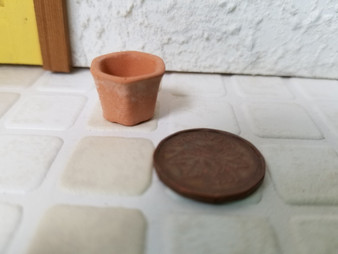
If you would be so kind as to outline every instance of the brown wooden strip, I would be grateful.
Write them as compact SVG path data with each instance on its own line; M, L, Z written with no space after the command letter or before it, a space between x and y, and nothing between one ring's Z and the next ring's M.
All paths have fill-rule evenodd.
M67 17L66 0L34 0L34 4L36 16L40 44L43 62L43 69L50 70L56 72L71 72L71 55L68 25Z

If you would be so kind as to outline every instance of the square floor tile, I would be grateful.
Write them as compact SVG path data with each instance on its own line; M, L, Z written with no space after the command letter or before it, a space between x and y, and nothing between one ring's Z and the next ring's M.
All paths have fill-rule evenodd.
M20 193L29 191L37 187L41 183L55 158L62 144L60 139L55 137L39 136L13 135L0 135L0 192L18 192Z
M146 139L134 138L100 137L86 137L80 141L71 157L69 162L62 176L61 183L63 187L70 191L89 194L93 193L100 194L131 195L139 195L147 189L151 182L152 164L152 159L154 147L151 141Z
M157 105L155 110L155 114L153 118L147 121L141 123L134 126L126 126L116 123L110 122L105 119L104 119L101 106L99 102L95 105L95 106L91 114L89 119L87 128L91 130L114 131L121 131L142 132L147 132L155 130L157 128L157 124L158 120L157 120L159 113L159 108Z
M298 251L294 253L305 254L333 254L338 253L338 217L328 216L322 216L312 217L309 216L305 217L299 217L291 219L291 224L293 231L294 240Z
M44 254L48 253L53 254L72 254L76 253L87 254L91 254L95 253L104 254L118 253L125 254L144 254L146 222L145 219L140 211L132 209L118 208L102 208L73 206L59 205L49 209L44 216L39 224L28 253L35 254Z
M265 138L282 138L305 139L322 139L323 135L322 134L305 110L300 106L295 104L283 103L253 103L245 105L244 110L245 114L253 131L257 136Z
M92 77L88 68L79 69L81 68L75 68L71 74L67 73L56 73L46 72L36 83L36 87L40 90L46 91L69 92L85 92L94 87L94 82Z
M0 93L0 117L10 108L19 97L21 95L14 93Z
M210 253L215 254L232 254L236 253L267 254L271 254L280 253L274 232L269 224L265 219L246 217L234 217L190 214L192 215L171 215L167 221L164 230L164 235L165 247L164 252L167 254L185 254L189 253L200 254Z
M330 99L337 100L338 98L338 81L336 80L313 79L307 79L293 78L292 81L306 97L316 99Z
M9 128L20 129L37 129L60 130L64 130L69 128L73 125L86 102L86 98L81 96L50 94L48 95L34 95L24 98L23 101L18 102L17 108L13 112L6 121L5 126Z
M337 97L337 101L325 102L321 102L318 104L318 108L325 122L326 126L328 126L337 136L338 134L338 95Z
M29 86L33 84L33 82L37 80L39 76L43 75L43 71L42 67L35 67L13 66L9 66L3 65L5 66L0 66L0 88L6 87L7 88L24 88Z
M232 79L235 85L235 87L239 94L244 97L247 97L254 98L252 97L270 98L288 99L293 97L293 96L286 86L286 79L278 77L271 77L249 76L232 76Z
M287 203L294 204L306 204L315 205L322 204L327 205L338 204L338 154L332 149L326 146L297 145L291 144L281 145L266 145L262 146L262 151L264 155L274 183L277 190L280 195Z
M190 97L179 97L173 96L170 102L170 120L173 131L175 131L192 128L209 128L218 129L234 133L238 135L240 131L232 106L228 104L224 98L205 99Z
M178 96L192 96L213 97L222 96L226 94L225 87L223 83L222 79L220 75L208 74L194 74L174 73L172 74L166 74L163 78L161 88L168 91L172 94Z
M18 206L16 206L0 203L0 253L4 253L5 250L8 246L14 235L16 229L19 224L21 217L21 208Z

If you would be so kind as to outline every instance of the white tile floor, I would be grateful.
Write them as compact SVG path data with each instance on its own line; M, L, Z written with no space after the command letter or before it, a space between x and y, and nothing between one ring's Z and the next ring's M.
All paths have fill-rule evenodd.
M179 74L171 73L164 76L159 94L155 117L151 120L134 127L126 127L105 121L102 117L94 84L88 69L77 69L71 74L54 74L35 67L0 66L0 253L14 254L27 253L104 253L115 248L116 253L145 253L149 254L168 253L258 253L316 254L338 253L338 81L293 78L234 76L203 74ZM160 182L152 167L152 152L161 140L176 131L198 127L215 128L235 133L251 141L264 154L267 164L267 174L263 184L259 190L244 200L216 206L192 201L177 195Z

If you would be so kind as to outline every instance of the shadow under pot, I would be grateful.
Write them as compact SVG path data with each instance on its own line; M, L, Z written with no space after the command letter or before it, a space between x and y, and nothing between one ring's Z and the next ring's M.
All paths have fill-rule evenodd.
M160 83L165 70L165 65L163 61L160 57L151 54L135 51L124 51L103 55L95 58L92 62L90 70L94 79L99 96L103 112L103 116L106 120L128 126L132 126L150 119L154 116L156 101Z

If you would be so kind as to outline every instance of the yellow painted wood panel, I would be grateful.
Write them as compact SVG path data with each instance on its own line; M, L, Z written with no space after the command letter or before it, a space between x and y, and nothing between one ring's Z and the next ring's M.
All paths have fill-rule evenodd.
M0 0L0 63L19 64L25 64L42 65L42 59L41 54L38 34L35 16L33 0Z

